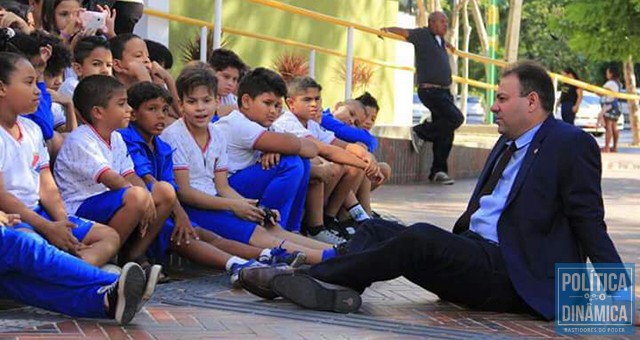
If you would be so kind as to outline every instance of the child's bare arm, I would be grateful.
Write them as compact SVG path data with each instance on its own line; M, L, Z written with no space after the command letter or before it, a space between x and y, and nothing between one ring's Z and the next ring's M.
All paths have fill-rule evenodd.
M116 190L124 188L131 187L132 183L116 172L110 169L102 174L98 179L99 182L106 186L111 190Z
M39 191L40 203L54 221L60 221L67 220L68 216L65 209L63 201L52 174L49 168L43 168L40 173L40 187Z
M299 155L308 158L312 158L318 155L317 147L311 142L297 137L291 134L285 133L277 133L267 131L255 142L255 149L269 153L278 153L286 155Z

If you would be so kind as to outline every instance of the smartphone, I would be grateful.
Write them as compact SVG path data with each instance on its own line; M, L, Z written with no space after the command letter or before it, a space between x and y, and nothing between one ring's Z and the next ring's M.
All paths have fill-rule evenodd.
M105 33L107 29L106 26L106 13L101 12L89 11L85 11L80 14L80 18L82 22L84 29L91 30L101 30Z

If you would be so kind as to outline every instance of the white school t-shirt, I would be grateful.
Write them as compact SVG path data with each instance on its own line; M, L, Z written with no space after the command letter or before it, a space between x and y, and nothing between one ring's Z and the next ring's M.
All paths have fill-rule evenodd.
M75 89L79 83L79 80L76 78L66 78L58 90L59 95L65 96L66 97L72 99L75 91Z
M205 148L201 149L186 126L182 118L171 124L159 137L173 148L173 168L175 171L184 170L189 170L189 180L190 186L196 189L212 196L216 196L217 192L214 181L215 172L226 171L228 166L227 145L223 135L211 122L208 127L209 135L209 140Z
M108 142L98 135L91 125L87 124L80 126L67 136L59 153L54 166L54 173L68 214L75 214L80 205L88 198L105 192L110 189L98 181L101 175L107 171L112 170L124 177L134 172L134 166L125 144L119 132L113 132Z
M229 172L232 174L255 164L260 156L260 152L254 149L257 141L263 134L267 132L266 128L250 120L243 114L237 110L233 110L229 115L223 117L214 124L223 135L227 143L228 164Z
M308 120L307 128L313 136L313 137L322 142L327 144L331 144L336 138L334 133L323 128L320 124L313 120Z
M29 209L35 209L39 203L39 195L40 173L41 170L49 167L49 156L41 130L33 121L19 116L16 121L20 131L20 137L16 140L5 128L0 128L0 171L3 176L5 190L13 195L26 205Z
M66 124L66 110L64 106L59 103L54 102L53 104L52 102L51 110L53 115L54 123L54 129L56 129Z
M304 127L297 117L290 110L285 110L283 114L275 120L270 130L275 132L282 133L290 133L300 138L314 137L308 129Z

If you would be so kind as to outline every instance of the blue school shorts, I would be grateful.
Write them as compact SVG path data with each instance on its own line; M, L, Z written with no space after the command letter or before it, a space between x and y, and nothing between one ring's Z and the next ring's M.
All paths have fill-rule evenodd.
M184 208L192 222L195 223L202 228L213 232L224 238L248 244L257 226L256 222L244 220L236 216L233 212L220 210L208 210L191 207L185 205Z
M86 236L94 225L93 221L78 217L73 215L69 215L68 218L70 222L75 223L76 227L72 229L72 233L78 241L82 241ZM40 205L33 210L45 219L49 221L53 221L51 217L47 213ZM19 229L26 229L36 231L34 227L25 223L21 223L13 227Z
M108 224L108 223L122 206L125 192L129 188L123 188L116 190L110 190L88 198L84 201L76 211L76 215L88 219L104 224Z

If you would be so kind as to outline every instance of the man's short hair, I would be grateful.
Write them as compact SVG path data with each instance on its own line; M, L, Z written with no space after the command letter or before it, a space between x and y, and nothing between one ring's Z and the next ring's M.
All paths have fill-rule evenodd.
M555 98L555 93L553 83L545 68L539 63L529 60L525 60L511 64L504 69L501 76L503 78L510 75L514 75L518 78L520 85L520 96L526 96L532 92L536 92L540 99L543 110L548 113L552 112L554 108Z
M279 74L271 70L261 67L255 69L248 72L241 80L238 87L238 106L242 105L241 101L244 94L248 94L251 99L253 99L262 94L271 92L280 97L285 97L287 94L287 87L285 82Z
M184 96L192 92L197 86L206 86L213 94L217 94L217 79L212 69L205 62L195 61L186 65L181 72L176 80L176 86L179 97L182 100Z
M318 89L320 92L322 89L321 85L312 78L307 76L301 77L296 77L291 80L287 85L288 91L287 97L292 98L305 92L311 88Z
M83 64L84 60L97 48L103 48L110 51L110 46L108 41L101 36L88 36L80 39L77 43L74 49L73 53L74 61L79 64Z
M131 106L133 110L137 110L142 104L148 101L160 98L164 99L168 105L171 101L171 97L169 93L162 87L158 85L147 81L143 82L137 83L129 88L127 91L128 102L129 106Z
M91 110L95 107L106 107L116 91L125 90L125 86L114 77L103 75L92 75L81 80L75 90L73 97L73 103L79 113L88 123L92 123Z

